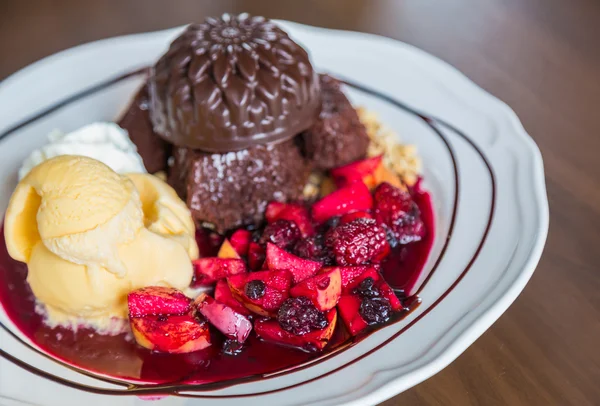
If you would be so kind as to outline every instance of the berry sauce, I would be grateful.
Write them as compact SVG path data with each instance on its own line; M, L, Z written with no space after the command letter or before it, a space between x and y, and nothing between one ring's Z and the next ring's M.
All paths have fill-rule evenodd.
M20 331L45 352L71 365L117 378L154 383L178 383L215 384L214 387L225 386L251 378L296 367L347 347L353 343L362 339L373 330L351 339L340 321L328 346L321 353L310 353L265 342L251 334L241 352L236 356L223 354L222 349L224 342L223 336L217 333L212 334L213 345L204 350L187 354L164 354L152 352L137 345L129 335L123 334L113 336L101 335L88 328L81 328L76 331L62 327L51 328L44 324L41 316L35 312L35 301L29 286L26 282L27 270L26 265L11 259L7 252L3 230L0 238L0 302L8 316ZM420 278L434 239L434 221L430 195L417 189L414 196L427 230L426 238L395 250L382 265L384 277L392 286L405 292L413 292L415 284ZM200 235L199 241L202 255L215 255L215 247L221 245L218 236ZM409 312L402 312L385 324L394 323ZM412 303L409 311L417 305L419 301L408 298L405 303Z

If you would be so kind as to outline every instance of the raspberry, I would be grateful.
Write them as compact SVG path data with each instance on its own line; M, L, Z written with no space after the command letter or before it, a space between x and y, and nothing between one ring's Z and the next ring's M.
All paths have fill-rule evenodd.
M320 262L327 266L334 265L335 259L329 249L324 245L324 236L320 234L313 237L309 237L301 240L296 244L294 251L299 257Z
M326 327L328 323L324 313L319 311L314 305L311 300L304 296L294 298L289 298L283 303L278 312L277 318L282 329L296 335L303 335L314 330L320 330Z
M401 190L387 183L382 183L376 189L374 195L374 215L378 223L386 225L395 239L400 244L406 244L421 240L425 234L425 227L420 217L420 211L409 193Z
M267 225L264 230L260 240L260 243L264 245L268 242L270 242L285 250L292 248L297 241L301 239L301 232L294 222L287 220L277 220L272 223Z
M326 236L326 244L334 253L337 263L342 266L361 265L369 262L378 263L389 254L390 248L386 238L386 233L383 227L379 226L375 220L360 218L347 223L343 224L329 231Z

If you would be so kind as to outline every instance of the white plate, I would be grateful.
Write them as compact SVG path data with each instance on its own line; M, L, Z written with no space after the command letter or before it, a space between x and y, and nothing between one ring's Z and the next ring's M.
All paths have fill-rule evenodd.
M527 283L541 255L548 228L548 210L542 162L539 151L514 114L504 103L480 89L455 69L424 52L403 43L371 35L314 28L281 21L292 36L309 50L317 67L395 99L434 119L430 124L389 100L354 88L347 90L354 103L379 111L384 122L401 134L403 140L417 145L423 158L426 187L432 192L436 213L437 238L427 269L437 267L420 294L423 304L404 321L382 329L348 350L306 369L255 382L244 383L213 391L181 391L182 395L199 396L203 401L171 396L158 402L168 404L265 405L299 405L376 404L428 378L452 362L508 308ZM64 104L0 139L0 210L4 210L15 184L18 166L30 151L44 143L46 134L55 127L68 131L92 121L115 119L142 80L135 76L99 90L92 87L153 62L165 49L179 29L115 38L76 47L33 64L0 83L0 134L63 100ZM113 396L94 394L97 389L124 392L125 388L89 377L36 353L0 309L0 322L25 344L0 327L0 393L5 404L11 399L34 404L63 405L129 405L141 402L135 395ZM15 365L18 359L62 380L62 385L35 375ZM69 103L69 97L91 89L85 96ZM87 391L65 386L70 383Z

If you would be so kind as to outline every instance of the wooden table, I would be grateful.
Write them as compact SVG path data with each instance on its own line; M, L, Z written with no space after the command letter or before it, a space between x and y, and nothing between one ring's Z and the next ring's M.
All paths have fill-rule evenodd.
M522 295L498 322L449 367L420 385L384 403L388 405L544 405L600 405L600 156L600 2L596 0L404 0L274 1L248 0L181 1L139 0L99 1L0 0L0 79L40 58L69 47L105 37L171 27L225 12L248 12L320 26L378 33L413 44L451 63L480 85L512 106L540 147L544 156L551 213L551 226L546 249L536 273Z

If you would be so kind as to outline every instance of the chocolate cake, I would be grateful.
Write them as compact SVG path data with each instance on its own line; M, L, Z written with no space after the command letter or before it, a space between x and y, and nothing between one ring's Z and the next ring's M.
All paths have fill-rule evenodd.
M148 172L155 173L166 169L170 149L169 144L159 137L153 130L149 115L149 99L147 87L145 84L139 91L124 114L118 122L119 126L127 130L130 138L137 147L139 153Z
M319 117L313 126L303 134L305 152L316 168L326 170L352 162L365 156L369 142L365 127L360 121L357 113L341 89L339 81L328 75L320 75L322 105Z
M222 233L232 228L244 225L257 224L261 222L267 203L274 200L282 201L300 198L310 171L310 166L296 146L294 139L281 143L254 146L248 149L220 154L203 152L182 147L174 147L172 165L169 171L169 183L185 198L194 218L202 225L211 227Z
M167 169L168 181L188 204L198 225L208 225L220 232L244 225L260 223L267 203L272 200L287 201L299 198L313 167L327 169L353 161L365 155L369 140L356 112L340 89L340 83L331 77L317 75L312 66L308 54L274 23L262 17L224 15L221 19L209 18L202 23L190 25L173 43L152 69L146 85L139 93L120 123L129 133L150 172Z

